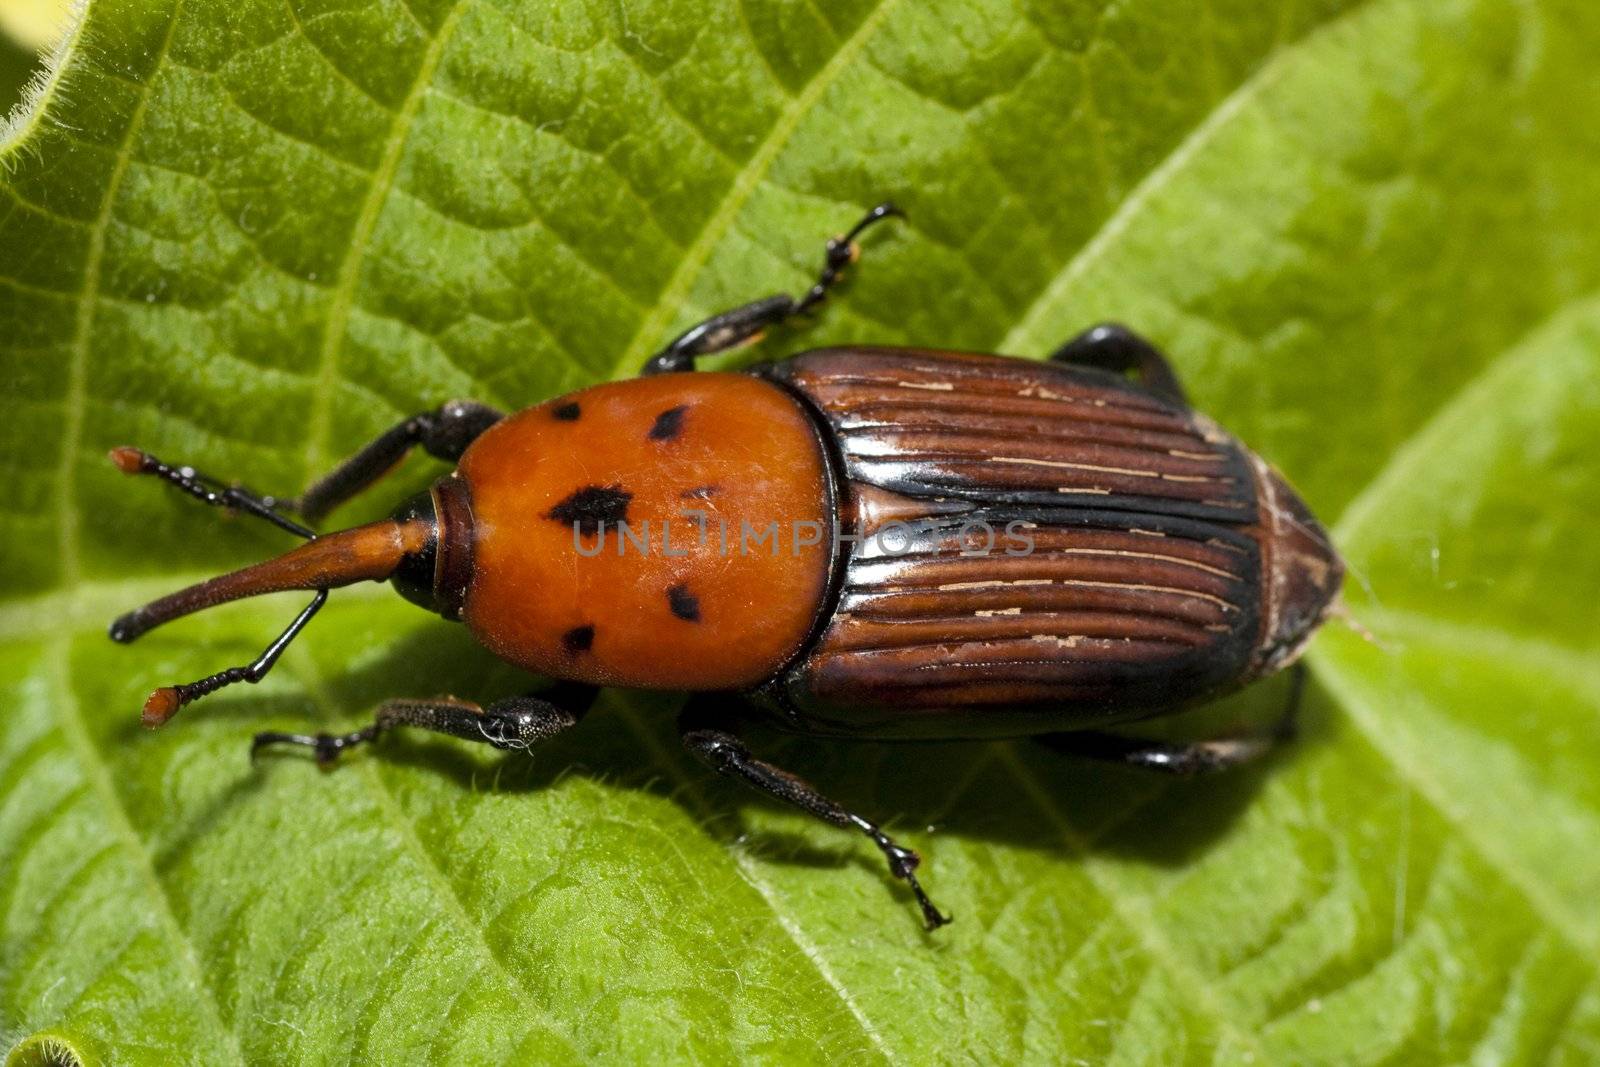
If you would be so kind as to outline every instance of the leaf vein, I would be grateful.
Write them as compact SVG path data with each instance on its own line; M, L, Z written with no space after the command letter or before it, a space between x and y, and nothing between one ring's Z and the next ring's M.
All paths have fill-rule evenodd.
M126 853L135 878L151 899L155 916L175 949L177 960L192 987L201 994L201 1009L226 1040L231 1062L245 1062L235 1029L225 1024L214 990L210 987L191 936L178 920L165 887L151 866L149 854L133 825L131 816L112 780L106 761L89 734L77 696L71 685L70 652L66 638L53 642L48 655L48 668L60 697L60 728L76 755L91 789L106 811L110 831Z
M522 1000L552 1032L556 1029L556 1021L543 1006L535 991L528 986L521 975L512 969L496 950L484 927L475 920L437 858L426 847L379 771L368 760L358 769L385 821L394 828L404 849L416 862L424 878L456 923L474 934L486 959L500 974L505 984L520 993ZM308 657L299 657L297 674L308 695L319 708L337 706L327 692L320 673Z
M426 50L405 100L394 116L382 158L373 175L340 266L325 321L315 390L306 428L306 463L308 483L318 472L318 465L324 461L332 431L332 420L339 359L369 245L395 177L412 124L455 29L472 0L454 0Z
M1316 674L1334 692L1350 719L1372 746L1460 836L1461 840L1504 877L1551 928L1559 932L1571 948L1594 968L1600 968L1594 957L1600 952L1600 936L1586 927L1585 923L1543 884L1537 872L1527 869L1520 859L1478 829L1476 821L1451 802L1449 791L1440 786L1423 764L1393 740L1392 732L1385 729L1376 710L1358 697L1344 670L1330 656L1318 655Z
M738 174L715 210L708 216L655 303L624 350L611 376L616 379L637 369L663 337L674 316L720 240L729 232L737 216L804 118L871 39L899 0L878 0L872 10L780 114L778 120Z
M1256 1036L1234 1023L1243 1014L1232 1006L1222 1004L1213 984L1207 982L1192 964L1181 958L1167 939L1156 919L1143 907L1130 907L1130 892L1108 876L1090 856L1091 841L1074 827L1030 768L1020 760L1010 748L1004 747L999 750L999 758L1037 806L1056 828L1067 848L1080 858L1083 872L1112 910L1138 939L1146 955L1185 988L1193 1004L1201 1007L1217 1021L1219 1030L1254 1053L1254 1062L1260 1064L1270 1062Z
M1097 232L1076 252L1041 291L1018 322L997 345L995 351L1014 352L1037 337L1051 308L1063 303L1068 292L1123 237L1148 202L1161 191L1224 129L1253 101L1287 72L1295 55L1340 26L1345 25L1384 0L1364 0L1321 23L1275 53L1216 107L1123 199Z
M742 879L771 912L785 934L860 1027L865 1038L890 1062L898 1062L898 1058L884 1042L878 1026L874 1024L848 989L827 964L819 948L782 909L769 884L759 876L749 857L730 847L727 851L732 865ZM665 777L676 781L683 793L691 797L703 816L710 811L710 806L697 781L684 774L676 761L672 760L630 707L622 707L618 716L646 747L653 761Z
M150 97L149 83L139 86L138 99L118 147L99 210L91 229L84 269L85 284L78 305L69 352L65 411L63 420L61 453L56 473L57 497L58 554L62 583L69 585L80 579L80 536L78 510L75 506L77 460L85 421L89 355L99 288L102 280L107 232L121 184L132 157L134 139L141 128ZM168 54L183 7L183 0L175 0L151 70L156 70Z

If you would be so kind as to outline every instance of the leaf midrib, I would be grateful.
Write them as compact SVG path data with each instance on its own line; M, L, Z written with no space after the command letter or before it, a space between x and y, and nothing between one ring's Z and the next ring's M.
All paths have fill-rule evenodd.
M1424 761L1416 757L1392 730L1384 729L1381 713L1356 696L1356 688L1335 657L1322 653L1314 658L1316 675L1338 701L1348 717L1369 744L1413 791L1425 799L1434 812L1454 829L1459 838L1520 895L1531 910L1579 957L1591 975L1600 974L1600 937L1585 929L1581 919L1557 896L1546 889L1537 872L1527 868L1511 849L1506 848L1494 837L1481 832L1476 821L1452 802L1450 790L1439 784Z
M1384 729L1380 714L1353 696L1355 688L1336 656L1315 649L1311 658L1316 674L1333 690L1368 743L1409 783L1485 862L1516 888L1531 908L1584 960L1591 974L1600 974L1600 933L1589 930L1561 899L1547 892L1536 871L1528 870L1515 854L1477 831L1477 823L1452 805L1449 791L1440 786L1426 769L1426 761L1405 750L1395 732ZM1519 374L1523 362L1538 358L1538 350L1528 343L1578 307L1600 302L1594 293L1567 299L1512 341L1448 399L1392 452L1390 460L1350 502L1334 529L1341 544L1359 541L1368 524L1385 513L1384 496L1403 492L1417 473L1427 468L1430 449L1458 438L1457 428L1470 429L1478 423L1478 412L1493 407L1501 393L1500 383ZM1571 666L1586 657L1544 636L1502 637L1542 660ZM1419 619L1440 633L1458 629L1460 625L1415 612L1385 612L1416 626ZM1588 685L1594 685L1592 665L1579 674Z

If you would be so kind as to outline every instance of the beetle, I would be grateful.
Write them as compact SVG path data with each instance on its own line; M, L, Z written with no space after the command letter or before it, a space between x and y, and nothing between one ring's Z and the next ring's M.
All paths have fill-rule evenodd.
M815 350L739 372L695 371L696 359L757 341L768 328L815 309L858 256L861 231L899 212L886 202L827 244L821 276L802 296L774 295L706 319L672 341L632 380L596 385L511 414L461 400L401 421L292 500L261 496L129 447L110 453L123 472L157 477L208 504L256 516L306 541L284 555L185 588L117 618L109 636L127 643L166 621L238 598L291 589L315 590L313 599L253 663L154 691L142 710L145 725L161 726L182 706L234 682L258 683L339 585L388 580L406 599L466 626L482 645L517 667L569 683L563 695L523 696L482 707L456 698L387 700L369 725L346 734L257 733L250 753L275 745L307 746L323 764L399 725L510 749L525 749L573 726L602 685L697 693L679 717L683 744L704 763L829 823L868 835L913 894L929 930L948 921L917 881L918 854L793 774L754 756L738 734L743 718L761 714L789 731L845 739L964 739L1035 736L1077 754L1178 774L1217 769L1255 759L1291 733L1300 677L1276 729L1179 745L1131 738L1104 729L1195 705L1291 665L1336 604L1345 568L1321 525L1269 464L1189 405L1173 369L1154 346L1118 324L1090 328L1042 362L996 355L859 346ZM311 526L419 448L456 466L385 520L321 535Z

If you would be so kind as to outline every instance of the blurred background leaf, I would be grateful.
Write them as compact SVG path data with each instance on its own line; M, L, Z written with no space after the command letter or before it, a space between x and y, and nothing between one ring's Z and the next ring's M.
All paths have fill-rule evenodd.
M1600 1057L1600 622L1600 465L1600 10L1584 0L1236 0L1025 1L93 0L35 104L0 142L0 690L0 1031L16 1062L569 1061L573 1058L1168 1063L1592 1062ZM263 686L220 694L157 735L135 723L148 689L249 658L297 605L286 599L227 608L120 649L102 636L109 618L159 591L283 548L282 539L115 474L103 452L128 441L270 491L289 492L401 416L461 395L511 407L634 370L661 341L706 312L809 280L824 238L887 196L911 219L873 235L861 267L816 322L771 338L766 354L867 339L1040 355L1094 320L1121 318L1166 346L1198 402L1290 474L1351 557L1353 605L1379 643L1335 626L1315 644L1305 738L1260 769L1191 783L1157 781L1015 745L854 746L756 739L854 808L893 818L956 924L928 937L868 846L709 779L677 751L671 697L610 694L582 727L528 759L434 738L394 738L327 775L302 760L245 761L254 730L356 724L386 695L504 695L526 684L451 628L378 589L343 591ZM1277 681L1164 729L1189 734L1273 713L1284 697ZM370 518L438 471L420 459L340 520Z
M0 112L21 104L24 88L35 73L42 68L42 61L36 52L25 47L8 37L0 35Z

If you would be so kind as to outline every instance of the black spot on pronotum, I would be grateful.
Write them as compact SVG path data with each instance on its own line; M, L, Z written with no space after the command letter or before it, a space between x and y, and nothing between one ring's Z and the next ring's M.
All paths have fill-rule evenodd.
M563 635L562 640L565 649L570 653L575 654L588 651L592 646L595 634L595 628L591 625L584 625L567 630Z
M590 486L577 490L552 508L545 516L555 521L576 527L582 535L591 536L599 534L601 522L616 524L626 521L628 505L633 496L619 485L602 487Z
M680 434L684 417L688 409L686 405L680 405L660 412L648 434L649 440L668 441L675 439Z
M715 485L702 485L685 490L679 494L680 499L708 499L719 492L719 487Z
M581 415L580 405L574 401L557 405L552 411L552 416L559 421L577 421Z
M698 598L690 592L685 584L679 583L668 588L667 595L670 609L673 615L682 620L693 622L699 622L701 618Z

